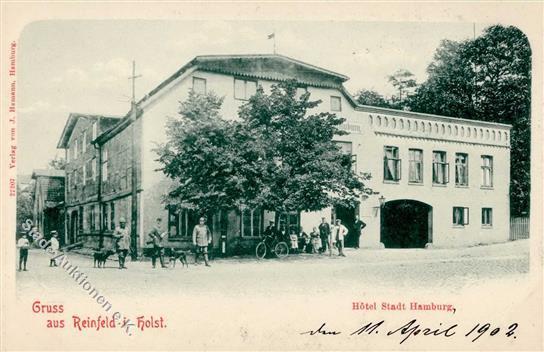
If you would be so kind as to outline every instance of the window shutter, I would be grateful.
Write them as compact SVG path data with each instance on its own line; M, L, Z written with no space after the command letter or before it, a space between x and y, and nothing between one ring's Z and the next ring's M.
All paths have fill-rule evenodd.
M450 172L449 163L446 163L445 166L445 176L444 174L445 179L445 183L449 183L449 176Z
M469 208L465 208L467 207L463 208L463 225L468 225L469 223Z

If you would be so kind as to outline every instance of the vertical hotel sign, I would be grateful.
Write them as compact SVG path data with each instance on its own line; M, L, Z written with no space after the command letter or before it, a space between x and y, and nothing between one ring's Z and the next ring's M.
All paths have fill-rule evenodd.
M9 46L8 77L9 86L8 113L8 128L5 130L9 133L8 164L10 172L9 181L9 197L16 197L16 182L14 173L16 165L16 132L16 55L17 43L13 40Z

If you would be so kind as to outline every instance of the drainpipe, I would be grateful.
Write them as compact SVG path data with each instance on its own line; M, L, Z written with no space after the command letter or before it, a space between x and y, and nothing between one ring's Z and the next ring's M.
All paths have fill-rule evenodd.
M102 166L101 168L102 162L102 152L101 154L102 146L97 143L93 143L93 147L98 151L97 166L97 198L99 213L99 220L100 222L99 226L100 230L99 245L99 249L102 249L104 244L104 231L106 230L104 227L103 209L102 198ZM100 122L100 116L96 123L99 124Z

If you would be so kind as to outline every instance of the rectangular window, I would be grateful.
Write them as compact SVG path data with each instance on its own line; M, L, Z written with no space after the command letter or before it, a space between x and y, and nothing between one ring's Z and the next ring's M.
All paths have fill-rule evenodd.
M94 158L90 160L91 168L91 177L93 181L96 181L97 173L97 160L98 159Z
M107 149L103 149L102 152L102 167L101 165L102 171L102 181L104 182L108 180L108 151Z
M465 207L454 207L453 210L453 225L460 226L468 225L469 223L469 208Z
M287 235L288 235L293 231L298 234L299 229L300 225L300 213L296 212L284 212L286 213L281 213L279 217L279 228L280 230L285 229Z
M492 208L482 208L482 226L491 227L492 225Z
M73 160L76 160L77 159L78 151L78 140L76 139L75 138L74 143L73 156Z
M206 94L206 79L195 77L193 77L193 88L192 88L195 93L202 94Z
M446 152L440 151L433 151L433 183L436 184L446 185L449 181L449 163L447 163L447 156Z
M384 146L384 180L389 181L399 181L401 178L401 161L399 158L399 151L398 147L390 146Z
M492 156L482 155L482 186L485 187L493 187L493 158Z
M113 230L115 229L115 205L112 201L110 204L110 222L110 229Z
M455 177L456 185L461 186L468 186L468 154L462 153L456 153L455 170Z
M97 121L92 124L92 140L95 140L97 138L98 130L98 123Z
M87 132L85 131L83 131L82 140L82 147L81 145L82 154L86 152L87 138Z
M352 142L348 142L336 141L335 143L340 149L341 153L345 155L345 160L343 160L342 164L345 165L348 169L353 170L357 170L357 155L353 154L353 151Z
M330 99L331 111L337 111L337 112L341 111L341 98L337 96L331 96Z
M242 236L247 237L257 237L261 236L262 222L262 217L263 215L261 209L251 209L247 208L242 210L241 229Z
M89 229L92 231L94 231L96 226L95 225L95 205L91 205L90 208L90 210L88 214L89 222Z
M257 82L255 81L238 79L234 79L234 95L235 99L244 100L248 100L251 96L255 95L257 88Z
M78 220L79 224L78 225L80 230L83 230L84 228L85 211L84 210L85 208L81 206L79 208L79 216Z
M180 223L179 219L180 215L175 206L170 205L166 208L168 208L168 235L170 238L175 237L180 237L179 228Z
M416 183L423 183L423 151L418 149L409 149L409 182Z
M109 220L109 203L107 203L102 205L102 219L103 223L102 225L104 230L108 230L110 229Z

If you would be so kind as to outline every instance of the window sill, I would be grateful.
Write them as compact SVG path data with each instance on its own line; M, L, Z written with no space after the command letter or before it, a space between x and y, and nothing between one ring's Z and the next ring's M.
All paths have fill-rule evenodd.
M495 188L492 186L481 186L480 188L483 190L492 190Z
M455 223L452 227L452 228L457 229L464 229L466 225L455 225Z
M175 242L180 242L184 241L189 242L190 240L190 238L186 236L178 236L172 237L168 236L168 241Z
M432 186L435 187L445 187L443 188L447 187L447 184L433 183Z
M422 183L424 182L408 182L408 185L421 186L425 185Z
M386 184L399 184L399 181L391 180L383 180L383 183Z
M493 229L493 226L491 225L482 225L482 227L480 228L485 229Z
M467 189L470 187L467 185L460 185L456 184L455 187L458 188L463 188Z

